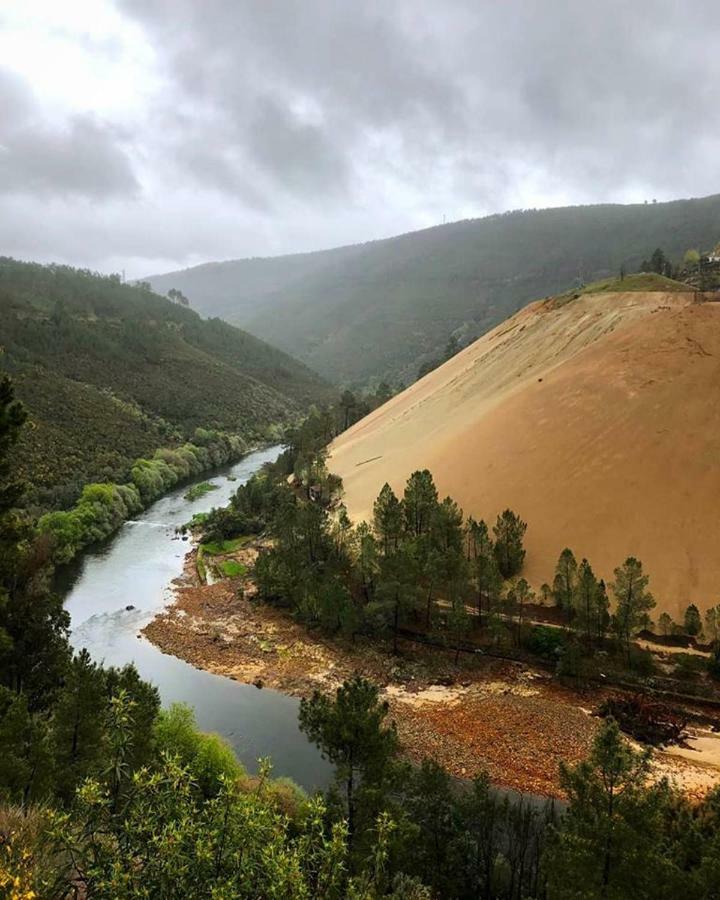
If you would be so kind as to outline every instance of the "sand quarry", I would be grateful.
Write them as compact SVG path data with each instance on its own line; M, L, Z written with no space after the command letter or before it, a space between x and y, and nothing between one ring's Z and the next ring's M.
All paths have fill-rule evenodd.
M612 581L613 569L631 554L642 560L659 607L677 618L690 601L703 609L720 602L720 303L693 293L592 293L565 301L550 299L531 304L341 435L332 446L328 467L343 478L347 508L353 520L370 518L375 497L386 480L399 494L412 470L430 468L441 495L453 496L467 514L493 522L500 511L510 506L527 521L525 577L536 587L550 581L559 552L569 545L579 559L587 556L598 575Z

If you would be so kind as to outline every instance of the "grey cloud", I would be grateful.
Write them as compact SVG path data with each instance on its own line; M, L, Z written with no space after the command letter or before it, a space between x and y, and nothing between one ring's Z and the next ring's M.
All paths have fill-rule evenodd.
M68 194L84 197L101 198L135 191L138 187L129 159L120 145L122 137L118 128L102 124L91 116L73 116L61 125L51 125L43 120L35 98L20 78L9 71L0 70L0 106L2 113L0 120L0 194L41 194L47 196Z
M8 127L0 128L0 193L25 193L49 195L74 195L99 199L136 192L138 186L129 161L123 150L118 147L112 131L95 121L92 117L75 116L63 127L55 129L33 123L16 128Z
M260 167L273 175L278 183L295 190L312 191L316 196L321 190L330 193L342 186L347 176L345 161L328 132L319 126L302 122L289 110L271 98L261 98L257 103L248 130L248 149Z
M1 129L0 178L0 222L12 215L17 226L13 242L47 257L55 240L70 261L116 259L125 253L143 271L160 270L159 259L181 264L215 258L299 251L384 236L442 220L501 211L513 207L700 195L720 191L720 59L709 36L720 32L720 5L714 0L607 0L603 3L465 0L372 0L361 3L307 0L114 0L117 9L141 28L155 54L164 89L151 95L129 138L124 123L69 116L62 128L42 120L21 83L0 77ZM16 196L20 188L59 202L45 205L53 221L40 236L30 233L30 201L22 208ZM78 35L78 52L122 58L122 45L97 46ZM84 239L76 248L61 236L81 213Z

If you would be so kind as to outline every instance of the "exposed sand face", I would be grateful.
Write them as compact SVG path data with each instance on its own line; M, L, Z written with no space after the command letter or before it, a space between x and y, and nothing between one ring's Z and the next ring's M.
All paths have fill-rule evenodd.
M642 560L659 606L677 617L690 601L703 609L720 601L720 554L717 549L720 528L720 303L697 303L692 293L621 293L586 295L559 307L551 300L530 305L340 436L332 445L328 467L343 477L349 514L356 520L371 517L373 501L386 480L399 493L412 470L429 467L442 495L450 494L470 514L492 521L508 505L528 522L525 576L536 586L550 580L560 550L569 545L579 559L586 555L598 575L611 581L613 569L631 554Z

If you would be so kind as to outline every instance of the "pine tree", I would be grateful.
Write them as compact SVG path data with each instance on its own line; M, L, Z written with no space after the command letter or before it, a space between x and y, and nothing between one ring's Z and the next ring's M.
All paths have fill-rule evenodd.
M707 640L714 644L720 643L720 603L718 605L711 607L706 611L704 629Z
M49 590L50 562L50 548L46 538L36 539L29 524L15 509L23 494L23 484L12 477L10 453L17 441L26 417L23 407L15 400L12 385L8 377L4 375L0 380L0 684L16 692L26 691L30 712L47 708L51 703L69 659L67 636L69 618L60 601Z
M468 558L472 566L477 592L477 602L479 625L483 625L483 603L488 616L499 601L502 585L502 578L499 571L493 545L486 523L482 519L479 523L470 517L467 527Z
M60 798L68 803L72 800L76 788L86 777L97 776L104 765L103 744L106 723L107 697L105 674L100 666L93 663L87 650L82 648L69 667L64 686L58 698L53 717L53 754L57 772L56 779Z
M397 654L399 630L410 614L416 611L421 604L422 596L420 592L420 575L417 560L409 545L401 545L397 550L382 558L379 573L374 602L365 609L369 621L374 621L376 626L383 630L388 630L392 633L393 653Z
M674 629L674 623L671 617L667 612L663 612L658 619L658 625L661 635L668 636L672 634Z
M671 796L666 782L649 783L650 755L648 751L636 752L624 741L615 722L608 719L597 735L589 759L571 769L561 762L561 782L569 801L568 808L545 857L550 897L554 900L626 900L631 897L655 900L677 896L685 877L666 850L665 823L671 807Z
M521 520L519 516L507 508L498 518L494 527L494 551L499 571L503 578L510 578L521 571L526 552L523 547L523 539L528 525Z
M702 622L698 608L695 604L689 604L684 614L684 627L685 633L691 636L696 636L700 634L702 630Z
M556 566L553 584L553 595L557 606L569 614L573 612L573 600L577 585L577 562L571 549L566 547L561 553Z
M421 471L415 471L408 480L405 489L403 499L403 508L405 520L405 531L412 537L419 537L429 532L435 519L438 502L438 494L431 473L426 469Z
M394 724L389 726L384 723L389 711L387 702L379 700L378 688L367 680L357 677L338 688L334 699L316 691L311 698L301 700L299 719L300 727L336 768L336 779L344 785L349 841L353 843L357 821L357 791L360 786L381 783L389 765L397 751L397 736Z
M577 627L584 633L585 637L589 640L593 637L598 616L598 604L599 584L587 559L583 559L577 570L577 578L572 600Z
M374 504L373 511L373 527L384 556L397 549L403 531L403 509L401 504L389 484L385 483Z
M624 643L627 655L629 656L631 638L638 629L647 625L649 620L648 613L657 604L648 589L649 576L643 574L642 563L635 558L629 557L623 565L614 570L615 581L611 586L616 602L616 610L613 621L619 638Z
M517 618L517 642L520 646L522 639L522 629L527 605L535 602L535 594L526 579L520 578L513 588L513 592L515 601L515 614Z

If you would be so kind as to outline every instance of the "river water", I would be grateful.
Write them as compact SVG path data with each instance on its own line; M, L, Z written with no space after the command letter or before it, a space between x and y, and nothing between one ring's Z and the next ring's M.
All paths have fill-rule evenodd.
M141 629L172 599L171 581L181 574L188 543L177 538L175 528L189 521L195 513L226 505L235 490L266 462L274 460L282 448L276 446L250 454L236 464L198 478L195 482L210 481L218 488L191 502L184 498L188 483L159 499L135 520L126 522L109 541L90 553L63 574L61 587L65 594L65 605L71 617L71 642L76 649L86 647L94 659L117 667L133 661L142 677L157 686L164 706L179 700L193 706L201 730L218 732L228 739L250 773L256 771L258 757L271 757L275 776L288 776L308 790L327 787L333 771L314 745L310 744L297 726L298 700L281 693L235 682L197 669L183 661L163 653L140 634Z

